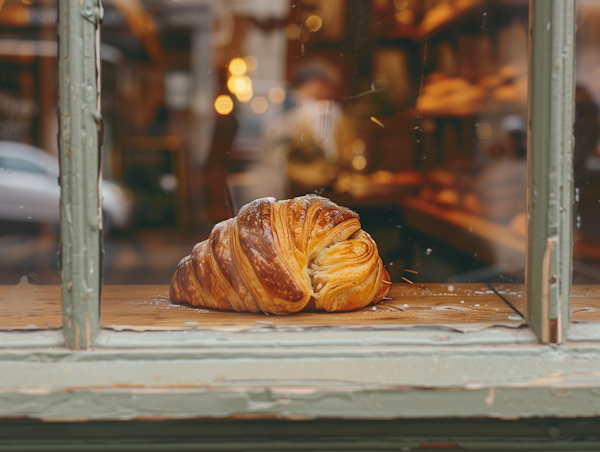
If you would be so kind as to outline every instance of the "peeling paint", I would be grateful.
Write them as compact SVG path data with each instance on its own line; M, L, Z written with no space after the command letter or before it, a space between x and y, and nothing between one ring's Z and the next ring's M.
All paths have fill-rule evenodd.
M528 225L526 263L526 281L529 310L528 322L543 342L562 343L568 323L568 304L571 281L572 239L572 215L573 193L572 166L575 78L574 74L576 5L574 0L532 0L529 9L530 33L528 149Z
M485 398L485 402L487 406L493 405L494 401L495 401L496 389L495 387L491 387L493 388L489 388L488 394Z
M84 3L74 0L59 1L59 31L61 38L59 49L59 78L63 81L59 86L61 182L61 207L62 279L69 282L63 285L62 299L64 332L67 344L74 348L90 349L99 325L99 307L100 277L92 271L100 266L98 254L100 235L96 226L99 222L98 207L99 203L98 134L98 120L100 116L96 108L91 111L88 104L98 105L99 44L97 40L99 11L98 0L89 0Z

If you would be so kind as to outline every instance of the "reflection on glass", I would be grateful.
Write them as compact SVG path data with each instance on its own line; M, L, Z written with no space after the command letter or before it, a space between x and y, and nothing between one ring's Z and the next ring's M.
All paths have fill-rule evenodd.
M102 105L106 128L103 163L104 177L123 183L134 195L132 226L125 231L113 231L105 239L106 254L104 280L106 285L158 285L163 298L178 262L198 242L207 238L214 225L237 214L242 206L257 198L271 196L281 200L314 192L359 213L363 229L373 236L393 284L439 283L481 283L485 294L500 285L522 304L520 289L509 284L523 282L525 256L527 47L527 1L473 0L377 0L370 2L351 0L254 0L221 7L218 3L197 4L157 0L142 2L153 33L141 36L131 29L120 3L107 4L102 34L103 47L112 55L103 65Z
M571 304L571 320L577 322L600 321L600 230L597 225L600 217L600 87L598 75L600 74L600 59L598 35L600 31L600 3L583 0L577 3L576 80L576 101L574 130L575 142L573 161L574 170L575 204L573 223L574 231L573 268L573 286Z
M61 326L60 277L58 260L60 188L58 184L59 173L57 135L57 78L56 3L52 1L25 2L19 1L6 1L0 8L0 329L21 329L56 328Z

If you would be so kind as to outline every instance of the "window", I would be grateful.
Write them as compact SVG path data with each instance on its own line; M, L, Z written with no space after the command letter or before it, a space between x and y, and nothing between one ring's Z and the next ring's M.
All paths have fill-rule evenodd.
M32 330L61 327L60 274L58 253L59 247L59 208L60 196L58 160L57 82L58 76L55 2L40 3L7 1L0 9L0 325L0 329L19 330Z
M131 222L126 231L111 230L105 237L104 283L100 322L107 327L146 329L257 328L269 325L365 325L481 323L517 326L524 324L524 281L526 216L527 2L464 2L376 1L363 9L347 1L252 1L221 8L171 2L142 4L154 31L141 37L127 18L135 12L119 3L107 5L102 30L102 47L116 57L103 62L102 102L105 130L103 178L125 185L133 194ZM313 311L285 317L192 308L189 303L172 304L168 289L178 262L209 235L214 225L236 215L245 204L268 195L280 200L316 193L358 213L362 228L373 237L393 288L386 300L358 311L333 315ZM104 220L114 224L112 213L104 208ZM314 277L310 290L317 294L319 285ZM135 305L136 317L128 315Z
M320 418L597 416L594 394L600 351L593 341L580 348L563 342L598 339L594 328L569 328L572 201L571 169L575 2L554 0L512 1L333 1L209 3L114 1L102 8L94 1L62 0L58 2L62 279L62 333L0 333L0 346L16 348L1 354L0 386L9 394L0 415L54 420L273 416L288 419ZM269 184L295 195L316 191L356 210L376 242L394 286L389 299L361 311L280 316L219 311L169 303L169 279L178 261L220 221L238 211L246 195ZM523 153L527 150L527 215L522 215ZM302 92L305 102L291 104L292 121L285 111L294 93ZM260 164L285 165L285 171L260 173ZM525 88L528 92L525 148L523 126ZM30 8L39 6L13 1L3 7ZM482 170L487 160L500 166L498 172ZM108 182L99 191L100 164ZM523 65L525 46L530 46L528 65ZM39 17L36 13L6 16L1 17ZM551 439L562 434L548 429Z
M600 100L600 92L594 75L600 68L600 64L595 51L596 41L595 37L600 27L598 4L583 1L578 3L578 13L576 73L575 120L574 133L575 137L574 160L573 158L575 193L573 268L573 286L571 298L571 321L580 323L585 322L596 322L600 320L600 305L598 293L598 279L597 272L599 261L598 247L599 231L595 224L599 214L598 169L597 164L600 160L598 150L600 119L598 107Z

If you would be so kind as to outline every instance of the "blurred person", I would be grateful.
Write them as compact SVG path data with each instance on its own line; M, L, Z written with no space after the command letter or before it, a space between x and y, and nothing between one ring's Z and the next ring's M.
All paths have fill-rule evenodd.
M338 155L335 136L342 113L341 108L334 98L335 89L338 83L339 75L336 69L326 61L319 58L298 63L293 89L287 93L280 119L267 131L262 152L257 162L252 169L254 183L247 189L245 203L260 197L270 196L280 199L303 195L331 186L336 176Z
M202 169L201 178L201 199L205 215L205 219L211 227L216 224L235 215L234 205L228 185L229 167L230 157L239 125L234 108L231 112L224 114L217 114L214 121L211 144L206 162ZM227 94L226 88L228 72L223 67L217 75L221 88L220 94Z
M494 220L507 223L526 211L527 174L526 163L526 122L520 115L509 115L503 119L500 126L504 133L502 138L492 146L491 155L493 159L477 176L474 186L475 201L465 207Z

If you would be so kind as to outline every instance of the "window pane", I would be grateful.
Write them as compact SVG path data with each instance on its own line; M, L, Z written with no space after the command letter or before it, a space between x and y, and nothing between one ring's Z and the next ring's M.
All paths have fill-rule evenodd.
M599 145L600 131L600 84L597 79L600 74L600 44L598 40L600 33L600 4L593 1L580 0L577 5L576 99L575 122L574 128L575 144L573 161L575 196L573 267L573 284L571 303L571 317L574 322L600 321L600 230L597 225L600 214L600 149Z
M57 74L56 2L52 0L33 1L7 0L0 9L0 329L57 328L61 326L59 255L59 204L60 198L58 153Z
M251 318L232 314L210 317L213 312L169 303L169 284L180 260L191 253L193 245L206 239L215 225L234 216L248 203L268 195L282 200L315 193L359 213L362 227L374 239L392 286L391 299L347 317L322 314L320 323L354 321L366 312L392 318L391 322L449 323L429 313L455 313L454 322L488 321L521 322L525 255L527 46L527 0L372 0L257 0L222 4L147 0L125 7L120 3L108 4L102 30L103 56L102 101L106 130L103 160L104 179L121 183L133 194L131 223L122 222L105 207L109 230L105 245L103 324L192 327L212 318L215 324L233 325ZM203 275L199 263L192 278L203 280L198 300L219 298L226 309L249 287L231 282L243 270L219 267L216 276ZM323 290L343 281L342 273L315 276L325 265L327 253L301 264L300 286L306 282L316 303ZM279 246L275 254L253 249L266 266L294 266ZM273 270L272 279L290 288L292 276ZM127 306L135 306L144 320L127 318ZM260 298L267 277L263 273L256 291L250 298ZM212 294L211 276L227 295ZM264 226L249 225L251 235L264 233ZM365 244L369 238L342 237ZM239 254L237 244L222 245ZM145 28L133 23L142 16ZM176 326L170 316L179 311Z

